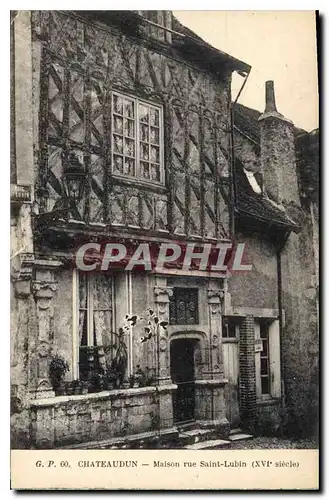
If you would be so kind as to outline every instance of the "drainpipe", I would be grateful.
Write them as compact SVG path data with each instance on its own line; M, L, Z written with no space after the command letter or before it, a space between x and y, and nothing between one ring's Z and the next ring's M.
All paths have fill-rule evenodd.
M237 189L236 185L235 164L234 134L234 118L235 106L247 82L248 78L250 74L251 67L248 72L244 73L238 72L239 76L244 76L244 80L240 89L234 101L231 105L231 138L230 142L231 156L231 169L230 167L232 181L230 184L230 191L231 213L231 217L230 230L231 238L234 234L235 226L234 216L235 214L236 200L236 195Z
M282 303L282 275L281 254L291 232L286 231L283 242L279 247L276 252L277 260L277 271L278 293L279 322L280 346L280 366L281 388L281 435L283 432L286 414L285 394L284 377L284 370L283 347L283 337L284 317Z

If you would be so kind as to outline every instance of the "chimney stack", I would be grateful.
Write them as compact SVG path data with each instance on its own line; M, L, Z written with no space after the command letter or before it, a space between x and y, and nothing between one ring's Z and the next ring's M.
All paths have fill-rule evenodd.
M265 87L265 95L266 103L264 113L260 115L259 119L261 131L260 136L260 153L264 184L264 189L270 198L279 205L285 206L293 202L299 205L299 197L297 179L294 131L294 126L292 122L277 111L275 98L274 81L267 81Z
M272 112L277 112L275 100L274 86L274 82L272 81L267 81L266 84L266 102L265 113Z

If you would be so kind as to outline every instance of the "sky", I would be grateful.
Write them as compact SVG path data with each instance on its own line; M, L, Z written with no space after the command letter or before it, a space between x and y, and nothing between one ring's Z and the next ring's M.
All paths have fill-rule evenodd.
M247 63L252 67L250 75L238 102L263 112L265 105L265 81L274 80L277 108L280 113L292 120L297 127L310 131L318 127L318 90L316 50L316 31L314 11L173 11L180 22L191 29L214 47L233 56ZM233 99L244 80L240 77L235 77L232 86L232 93Z

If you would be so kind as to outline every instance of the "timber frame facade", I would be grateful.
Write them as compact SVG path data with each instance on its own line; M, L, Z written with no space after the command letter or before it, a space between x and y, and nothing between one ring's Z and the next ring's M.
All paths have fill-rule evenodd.
M13 448L109 447L128 442L134 447L157 446L163 442L175 443L181 426L187 424L212 430L214 436L227 438L232 427L254 431L260 421L278 430L283 409L282 395L281 348L283 308L278 286L277 251L298 227L294 220L299 202L296 196L295 211L290 212L268 200L264 193L257 198L243 168L244 157L232 153L241 138L234 129L230 87L233 71L247 77L250 66L208 45L176 20L170 11L12 11L12 182L21 199L12 198L12 434ZM259 268L253 278L240 278L195 271L188 273L175 269L165 274L126 272L121 269L103 275L85 276L73 267L76 251L85 242L117 241L133 246L141 242L220 243L243 240L245 236L250 243L250 258L261 256ZM88 393L74 393L72 382L90 382L90 374L101 375L117 358L120 351L121 375L112 387L101 385ZM71 393L55 394L50 371L51 362L57 354L67 363L66 383L71 385ZM83 196L71 197L64 179L72 164L83 170ZM155 325L154 334L145 342L143 324L124 325L127 317L147 315L168 327L160 329ZM263 208L263 217L258 217L247 208L249 198ZM260 300L246 295L259 286ZM291 126L277 117L279 127ZM268 293L262 293L267 279L270 283ZM268 231L269 220L274 231Z

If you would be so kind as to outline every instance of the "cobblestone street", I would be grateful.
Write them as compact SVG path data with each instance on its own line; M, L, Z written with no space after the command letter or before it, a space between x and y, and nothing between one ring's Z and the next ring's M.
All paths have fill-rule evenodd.
M318 441L314 438L301 439L297 440L281 438L273 437L256 437L256 438L248 440L237 442L232 443L230 449L234 450L237 449L303 449L314 449L318 448Z

